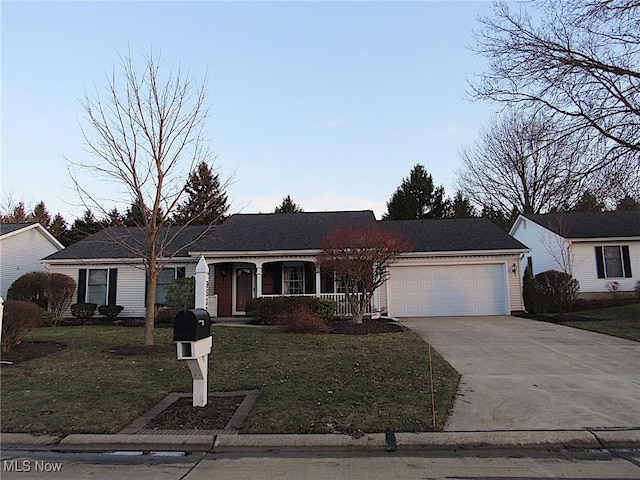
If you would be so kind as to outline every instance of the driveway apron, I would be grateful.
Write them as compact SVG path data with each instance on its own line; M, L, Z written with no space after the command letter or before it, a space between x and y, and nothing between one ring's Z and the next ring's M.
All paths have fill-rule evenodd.
M445 317L402 319L402 323L424 338L463 376L451 416L445 430L451 431L601 429L640 427L640 343L569 327L508 316L485 317Z

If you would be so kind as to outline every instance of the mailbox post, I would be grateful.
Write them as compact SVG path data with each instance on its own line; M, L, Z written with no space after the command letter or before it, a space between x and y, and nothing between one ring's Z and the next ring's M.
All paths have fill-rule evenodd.
M193 406L203 407L207 404L208 394L207 378L208 374L208 358L212 348L212 338L210 332L210 315L205 309L192 309L179 312L174 319L174 340L177 345L177 360L186 360L193 379Z

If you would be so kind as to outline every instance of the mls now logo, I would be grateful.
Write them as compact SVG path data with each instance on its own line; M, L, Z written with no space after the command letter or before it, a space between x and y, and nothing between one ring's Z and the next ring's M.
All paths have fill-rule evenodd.
M47 473L60 472L62 469L62 462L51 462L35 460L25 460L21 461L17 460L3 460L2 472L13 472L17 473L28 472L43 472Z

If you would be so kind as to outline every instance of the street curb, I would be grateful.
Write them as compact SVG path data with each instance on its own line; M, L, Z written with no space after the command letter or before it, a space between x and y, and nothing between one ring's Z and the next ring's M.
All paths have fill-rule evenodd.
M196 434L192 435L114 434L72 434L62 438L49 435L37 435L14 433L0 434L0 445L3 449L24 450L51 450L68 452L151 451L171 451L229 453L309 450L322 451L362 451L469 450L486 449L503 450L548 449L552 450L619 449L640 449L640 429L621 429L615 430L533 431L434 432L418 433L399 433L387 435L383 433L365 434L358 438L342 434L226 434L210 435ZM394 440L392 446L388 441L390 437Z

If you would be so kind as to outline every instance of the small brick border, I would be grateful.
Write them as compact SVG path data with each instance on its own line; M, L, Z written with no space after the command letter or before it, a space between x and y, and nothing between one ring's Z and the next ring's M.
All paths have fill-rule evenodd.
M158 416L175 402L181 398L192 398L194 395L187 393L172 393L168 395L155 406L119 432L121 434L182 435L208 435L231 434L238 434L241 426L255 404L260 392L259 390L240 390L242 391L222 392L211 392L208 396L210 400L220 397L245 396L244 398L224 429L210 430L167 430L149 429L145 428L149 421Z

